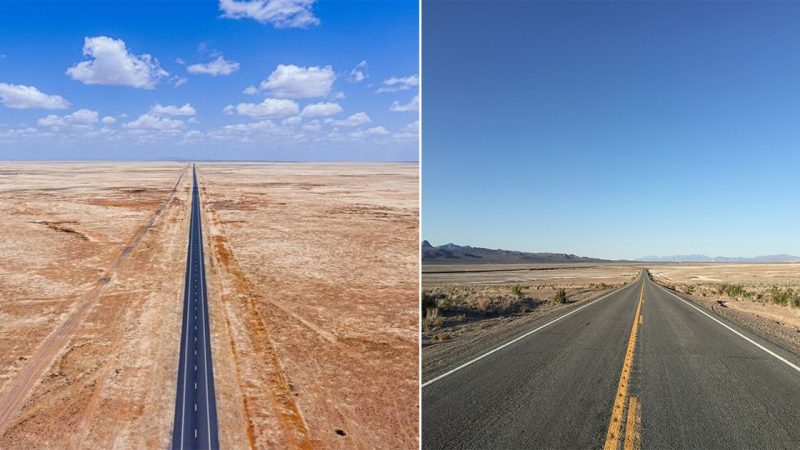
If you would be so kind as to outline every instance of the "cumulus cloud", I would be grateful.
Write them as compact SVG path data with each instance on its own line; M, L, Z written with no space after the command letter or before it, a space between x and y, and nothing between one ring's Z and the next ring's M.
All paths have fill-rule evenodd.
M115 39L105 36L86 37L84 42L83 53L90 60L81 62L67 69L66 74L72 78L89 85L120 85L148 89L153 89L160 79L169 75L166 71L161 68L157 60L148 54L135 55L128 52L125 42L120 39Z
M223 14L223 17L235 19L248 18L255 20L264 24L268 23L277 28L306 28L310 26L319 24L319 19L315 17L312 10L315 0L220 0L219 7Z
M223 111L227 114L235 114L253 117L282 117L296 115L299 113L299 105L294 100L282 99L268 98L258 104L250 103L240 103L235 106L229 104Z
M242 93L248 95L254 95L258 93L258 88L257 88L254 86L249 86L245 89L244 89Z
M162 106L161 104L157 104L151 108L150 113L156 115L181 116L193 116L196 114L196 110L188 103L187 103L180 107L172 105Z
M399 138L418 138L419 134L419 121L417 120L405 126L399 130L394 135L394 137Z
M419 96L415 96L409 103L402 104L397 101L393 102L392 106L390 108L391 111L396 112L400 112L419 111Z
M149 114L143 114L133 121L129 122L124 125L125 128L134 129L145 129L168 130L176 130L181 128L184 126L184 122L180 120L160 117Z
M289 126L293 126L297 125L301 123L303 119L299 116L293 116L283 120L281 123L284 125Z
M36 87L30 86L0 83L0 102L7 107L17 109L30 109L34 108L45 109L64 109L68 108L69 104L64 98L58 95L49 95L39 91Z
M117 120L117 119L111 116L107 116L102 119L102 123L106 125L110 125L116 122Z
M390 134L388 130L381 126L369 128L368 129L355 131L349 134L350 137L355 138L373 137L380 136L384 136Z
M316 132L320 130L321 129L321 125L319 121L320 120L312 120L312 121L306 124L305 124L300 128L304 131L312 132Z
M271 91L274 96L280 98L310 98L326 96L330 91L336 76L330 65L323 67L301 67L294 65L285 65L281 64L271 73L267 79L260 84L261 88Z
M371 120L367 114L363 112L359 112L352 115L345 119L341 120L333 120L329 121L334 125L341 126L357 126L371 122Z
M377 93L390 92L395 92L410 89L419 85L419 78L417 74L404 77L392 77L383 81L381 86L376 91Z
M36 123L40 126L58 128L70 126L86 128L91 126L99 122L99 115L97 111L85 109L80 109L72 113L62 116L52 114L39 119Z
M363 60L357 65L352 69L348 77L348 81L352 83L358 83L364 80L369 77L368 70L368 65L366 60Z
M305 117L320 117L331 116L337 114L342 111L342 107L338 103L332 102L319 102L321 103L310 104L305 106L302 111L301 115Z
M229 75L238 70L240 66L238 62L230 61L225 60L223 56L218 56L217 58L205 64L194 64L187 67L187 72L194 74L207 74L212 76Z

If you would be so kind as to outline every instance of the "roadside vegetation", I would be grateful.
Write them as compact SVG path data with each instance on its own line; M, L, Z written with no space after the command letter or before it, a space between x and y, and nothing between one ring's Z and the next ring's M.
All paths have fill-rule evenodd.
M718 298L733 301L753 301L763 303L769 303L796 308L800 306L800 290L792 287L768 286L746 286L740 283L710 283L682 284L676 285L662 279L658 279L659 284L670 289L687 294L705 297Z
M491 318L517 316L527 314L544 306L570 303L576 295L578 300L592 296L595 292L619 287L622 284L592 283L586 285L562 287L555 284L542 283L536 284L520 284L454 285L436 285L422 289L421 310L423 318L423 331L437 330L467 322Z

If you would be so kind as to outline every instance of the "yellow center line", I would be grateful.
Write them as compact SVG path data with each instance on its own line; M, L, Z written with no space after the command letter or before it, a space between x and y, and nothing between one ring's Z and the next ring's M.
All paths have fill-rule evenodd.
M633 324L618 386L613 407L604 447L605 450L617 450L622 436L622 426L628 394L628 387L632 366L642 302L643 303L643 294L644 282L640 292L640 298Z
M639 450L641 441L640 436L640 427L641 419L640 406L636 396L631 396L629 400L624 443L624 450Z

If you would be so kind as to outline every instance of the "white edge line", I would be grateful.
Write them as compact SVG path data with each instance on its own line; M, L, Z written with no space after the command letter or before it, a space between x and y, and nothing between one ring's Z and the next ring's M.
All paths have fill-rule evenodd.
M796 365L779 355L734 329L701 309L693 304L660 285L656 283L653 283L657 286L706 316L750 343L797 371L800 372L800 367Z
M206 323L208 319L206 312L206 305L207 299L204 272L204 258L202 234L199 190L198 186L197 193L197 218L198 222L197 227L198 230L199 252L200 257L203 258L200 265L201 299L203 321L202 322L203 329L204 359L205 394L206 400L207 424L208 449L212 449L211 436L210 412L209 391L208 364L208 360L210 355L207 346ZM208 337L210 338L210 332Z
M186 391L188 359L189 314L184 313L186 320L186 329L185 342L184 363L183 384L184 386L183 393L181 417L181 431L180 448L184 449L184 437L185 415ZM193 243L189 242L188 278L186 288L187 289L186 302L184 309L191 304L191 287L193 255ZM190 235L191 237L194 219L195 218L191 217L190 222ZM191 195L194 196L194 190ZM193 216L191 212L189 216Z
M464 368L500 350L508 346L569 316L585 308L601 301L612 295L637 284L633 283L626 286L622 287L603 296L571 311L518 337L463 364L422 384L421 389Z

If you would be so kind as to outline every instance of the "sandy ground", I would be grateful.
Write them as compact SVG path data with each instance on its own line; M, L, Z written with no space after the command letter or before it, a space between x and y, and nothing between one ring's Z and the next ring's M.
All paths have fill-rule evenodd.
M38 164L0 164L0 270L0 448L164 448L170 440L178 346L163 344L178 341L184 259L189 178L186 164L84 164L70 163Z
M418 448L418 423L418 166L413 164L303 164L215 165L205 164L198 167L208 244L209 293L220 300L211 306L216 386L222 445L227 448Z
M221 445L226 448L417 448L418 400L417 278L418 214L418 166L407 164L317 164L203 165L199 165L204 217L214 366ZM173 419L191 179L188 164L10 163L0 165L0 385L0 448L164 448L169 445Z
M769 289L775 286L782 289L792 288L795 292L800 291L800 264L782 263L763 263L759 264L662 264L650 266L650 271L653 279L661 284L675 289L694 301L719 315L751 329L766 338L800 354L800 308L770 303ZM749 294L747 298L740 297L734 298L726 293L720 293L718 287L723 283L741 285Z

